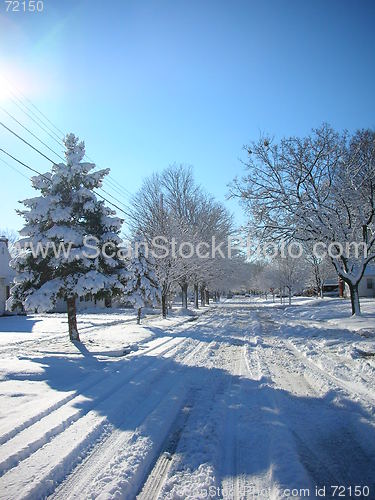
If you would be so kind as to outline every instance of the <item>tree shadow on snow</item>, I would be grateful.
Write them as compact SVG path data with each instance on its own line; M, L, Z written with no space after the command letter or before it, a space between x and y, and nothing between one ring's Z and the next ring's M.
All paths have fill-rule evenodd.
M22 315L18 316L14 316L10 315L11 316L0 316L0 335L4 332L31 333L35 324L43 320L33 317L24 316Z
M320 486L333 484L368 485L374 495L375 445L375 427L368 422L372 417L356 402L342 399L337 404L335 392L331 391L320 397L303 397L272 387L267 379L256 380L232 375L226 370L201 366L190 366L171 358L142 354L113 363L95 361L84 346L80 346L81 355L74 359L61 356L50 356L30 359L44 366L43 381L52 389L63 392L74 390L81 398L69 400L80 417L92 410L105 417L102 436L108 423L116 429L138 431L138 435L129 445L129 452L137 439L148 439L153 443L148 452L145 466L148 471L174 431L182 408L188 405L190 410L179 435L176 458L170 470L197 471L202 464L210 465L219 481L232 476L271 476L271 480L290 488ZM196 340L202 340L199 327L180 333ZM134 481L135 491L141 486L143 479L138 473ZM67 429L67 443L71 427L83 424L78 417ZM83 452L81 448L77 454L77 464ZM125 445L120 452L125 453L127 449Z

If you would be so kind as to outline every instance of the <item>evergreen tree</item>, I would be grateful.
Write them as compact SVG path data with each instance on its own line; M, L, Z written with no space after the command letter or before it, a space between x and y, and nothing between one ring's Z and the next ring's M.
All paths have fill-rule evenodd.
M32 178L32 186L40 192L40 196L22 201L27 209L17 211L25 220L25 225L20 234L25 238L20 241L26 244L24 249L11 263L18 273L9 300L9 306L15 308L22 304L26 310L41 312L51 310L59 297L67 302L69 334L71 340L79 340L76 317L76 298L90 294L95 299L107 298L123 292L127 275L118 251L121 240L119 236L122 221L102 200L98 200L93 190L101 186L103 178L109 173L109 169L94 172L95 164L81 162L85 154L84 143L79 141L72 133L64 138L66 163L55 164L50 172Z
M147 305L156 305L160 300L161 295L156 275L153 268L153 261L151 257L147 256L146 247L146 243L140 238L136 238L133 245L131 262L129 266L129 277L126 288L126 293L128 296L128 301L133 305L137 312L137 323L140 324L141 314L141 309Z

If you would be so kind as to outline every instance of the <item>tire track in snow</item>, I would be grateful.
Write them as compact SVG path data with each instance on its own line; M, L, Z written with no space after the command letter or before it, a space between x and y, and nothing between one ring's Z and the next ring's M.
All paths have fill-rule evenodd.
M173 468L181 453L180 446L180 441L188 440L193 428L196 432L196 413L209 415L214 407L214 401L223 396L225 387L222 379L214 371L209 374L208 379L204 381L204 387L202 387L200 377L193 382L188 395L177 418L177 423L172 425L164 445L155 460L153 468L144 479L143 486L136 498L144 500L162 498L170 498L169 494L165 493L166 482L171 468ZM212 353L217 353L220 348L219 340L220 336L217 331L217 327L223 323L224 319L220 315L214 319L216 320L214 333L207 335L207 339L203 348L199 347L197 353L199 353L199 363L206 368L214 368L215 362L212 358ZM197 359L190 357L193 367L196 366ZM190 364L190 360L186 360L186 364ZM162 477L157 477L158 473ZM210 393L208 395L207 387ZM183 416L180 414L186 412Z
M173 445L172 450L176 449L176 453L164 454L168 449L169 436L166 449L162 447L154 467L146 478L142 495L149 498L170 498L172 488L176 477L176 487L180 476L185 474L182 469L181 457L189 453L186 449L186 445L192 454L207 454L207 450L203 451L194 447L195 438L191 439L192 435L199 436L202 432L202 426L208 425L214 432L218 422L218 417L216 409L224 396L227 384L226 377L217 372L218 364L223 368L223 359L227 364L227 370L231 367L231 359L224 360L227 353L227 340L223 342L221 329L228 324L228 311L218 308L212 318L208 330L203 331L198 328L198 337L193 333L192 338L196 338L204 348L200 347L198 359L192 358L192 367L207 369L207 378L201 379L200 375L194 385L192 403L182 429L178 429L177 444L174 436L175 428L171 427ZM210 478L210 485L219 488L219 483L214 480L214 471L209 468L204 472L209 463L202 463L197 472L201 478L205 476ZM158 471L164 477L156 479L155 476ZM209 430L205 430L207 436L213 437ZM173 477L172 484L170 482L170 473ZM181 486L186 489L186 484ZM150 489L153 493L149 496ZM195 488L198 483L194 483Z
M233 359L238 364L242 363L242 350L239 346L243 343L241 336L223 335L233 324L233 312L227 308L222 308L212 324L210 330L207 334L207 338L212 340L212 346L205 360L202 356L203 366L207 369L212 369L200 390L185 426L182 431L176 455L171 457L168 467L168 477L160 489L161 493L153 498L183 498L187 496L193 498L194 491L203 491L207 492L209 488L219 492L221 488L221 470L220 465L223 443L223 423L227 418L226 406L229 399L228 392L237 382L233 376L242 370L233 366ZM204 428L204 442L199 442L202 434ZM186 484L187 475L191 476Z
M113 379L117 379L118 366L111 368L111 373L107 373L105 378L101 375L92 380L73 393L54 405L38 416L34 417L29 425L24 425L20 432L15 430L12 438L3 442L0 451L0 476L26 458L51 439L63 431L73 423L100 404L108 396L107 385ZM131 366L127 375L124 379L116 380L112 386L112 391L117 391L123 384L127 383L144 371L150 368L153 362L152 358L143 360L140 366ZM147 350L147 354L153 353L163 355L183 343L183 339L170 339L161 345L165 347L160 351L160 344ZM91 404L84 394L95 386L96 398Z
M317 381L324 380L326 384L330 389L335 390L344 391L345 395L351 398L354 395L356 399L372 407L372 410L375 415L375 398L366 387L357 382L353 384L349 381L343 380L332 373L325 368L323 368L308 356L301 352L289 338L274 338L272 342L273 346L277 345L279 352L289 352L292 359L296 359L299 364L305 367L305 378L308 377L311 386L316 386ZM268 316L267 318L258 314L260 321L267 324L267 328L281 328L276 322ZM319 394L322 388L320 385L316 390Z
M174 379L178 380L177 375L185 371L186 367L182 362L187 363L202 351L202 346L195 343L191 350L181 357L181 362L171 380L169 373L163 373L158 385L156 375L152 380L152 395L140 406L135 406L131 414L127 416L126 421L130 430L126 431L119 428L113 429L110 435L88 453L84 461L71 471L71 473L57 489L51 498L81 498L83 494L90 498L94 491L98 492L109 487L113 495L115 490L122 498L131 498L136 492L144 481L145 477L167 436L176 417L185 403L187 394L190 390L188 380L182 378L174 385ZM149 436L153 437L152 441Z
M166 439L166 442L162 445L162 449L153 465L151 470L147 475L145 480L137 496L137 500L142 500L157 499L164 484L180 439L182 432L192 408L193 402L191 391L190 391L179 411Z
M262 331L259 325L255 325L254 331L247 337L248 341L241 349L239 359L237 372L240 377L236 392L233 397L232 405L238 407L232 417L236 430L232 435L232 444L228 441L226 448L231 447L234 465L229 476L222 482L223 488L223 498L227 500L255 498L270 498L275 499L280 497L283 486L281 479L290 476L290 484L306 485L309 481L309 477L299 461L299 456L295 447L292 432L288 427L288 423L279 412L279 403L273 390L268 388L272 384L273 372L269 364L264 361L264 354L268 351ZM285 460L274 464L275 457L285 456ZM251 315L256 317L256 311L252 308ZM289 464L293 472L289 473Z
M300 352L294 344L289 339L285 339L285 343L289 348L292 353L314 373L318 373L322 378L329 379L332 385L339 389L343 390L350 397L354 396L358 400L371 405L374 415L375 413L375 396L369 391L367 387L357 382L351 383L350 381L346 381L338 377L320 366L309 357Z
M93 375L89 375L84 381L78 384L78 388L66 396L58 400L53 404L45 408L25 421L13 428L9 431L0 436L0 445L4 444L15 436L20 432L29 427L49 414L67 403L96 385L99 381L103 380L103 372ZM156 344L157 345L148 348L143 351L137 352L132 355L127 356L125 363L130 359L131 359L140 355L147 354L155 350L168 343L175 341L174 337L166 340L161 339L161 342ZM106 370L105 374L111 375L118 370L117 364ZM120 364L123 361L119 361Z
M227 476L221 479L221 487L226 493L223 498L238 500L241 498L241 492L243 489L243 479L240 473L241 468L240 464L241 460L238 430L238 413L232 410L241 403L241 380L235 380L234 377L231 377L226 393L225 403L230 412L226 411L226 416L224 430L225 435L224 444L224 466ZM243 348L238 347L234 349L235 354L234 359L234 366L233 375L241 377L244 371L243 364ZM233 472L229 475L229 471Z
M53 404L48 406L20 424L15 426L10 430L3 433L0 437L0 445L4 445L8 441L24 430L30 427L42 419L60 408L84 393L103 380L103 372L88 376L85 380L78 384L78 388L64 397L56 400ZM165 339L164 337L151 340L147 339L146 344L148 347L130 354L123 360L119 361L109 368L107 368L105 374L111 375L119 369L118 363L127 363L131 360L150 353L159 354L163 355L164 351L158 352L158 349L168 344L173 344L179 341L174 337ZM180 324L176 325L180 331L180 333L193 327L189 320L185 320ZM173 331L173 325L164 330L165 333ZM204 324L206 321L198 322ZM208 310L207 312L212 312Z
M284 387L288 392L281 392L277 394L278 403L285 413L293 413L293 408L287 393L295 392L296 380L298 378L298 385L303 387L307 396L321 402L321 410L318 418L307 421L304 428L300 426L296 418L289 420L301 461L308 472L317 484L327 485L338 484L365 484L375 486L371 481L373 475L368 469L375 466L375 461L363 447L363 441L356 434L355 414L351 413L345 422L338 420L335 429L331 423L335 421L336 401L324 402L321 391L322 379L326 380L330 389L340 396L340 400L344 397L350 398L350 392L338 381L333 381L331 376L315 366L311 367L308 361L297 355L295 364L305 362L306 369L297 377L290 374L283 368L282 373L282 378L285 382ZM293 353L289 351L281 351L283 356L288 352L287 359L292 359ZM325 424L326 419L330 424L331 428ZM364 420L363 416L357 415L360 419ZM269 364L275 366L274 361ZM280 377L277 383L280 385ZM320 439L315 438L320 435Z
M125 377L116 384L117 392L112 392L112 386L108 386L108 396L70 425L55 436L44 445L7 472L0 479L0 491L6 485L9 492L11 484L17 486L17 480L22 479L23 485L30 494L34 491L39 493L44 487L48 490L61 474L65 475L70 462L74 461L88 449L95 441L111 432L112 426L108 419L115 420L114 416L123 409L124 401L129 399L129 393L123 398L123 385L129 381L126 373ZM165 363L163 370L156 374L152 373L151 368L161 358L155 358L140 371L147 372L140 384L143 388L143 394L147 394L150 382L163 375L172 363L171 359ZM183 345L190 340L181 338L178 343L167 350L165 354L171 356L174 350L183 349ZM19 498L20 489L18 485L11 495L4 498ZM61 460L56 455L55 449L62 449ZM137 395L136 385L130 393ZM112 408L109 414L107 407ZM38 477L40 469L42 477ZM71 440L71 447L67 446ZM129 400L129 406L133 406Z
M10 470L0 480L0 485L4 478L7 484L17 484L17 475L22 479L29 477L28 481L23 481L23 485L30 491L30 483L34 482L38 483L38 468L46 469L45 477L40 477L41 487L50 490L53 484L67 473L67 465L71 461L76 462L82 459L95 445L109 436L113 430L106 417L99 417L95 414L103 406L103 414L107 415L103 403L108 403L107 399L95 405L95 411L91 410L74 422L69 424L67 428L59 431L55 437L51 438L47 443L21 462L15 468ZM179 352L186 352L183 347L186 343L188 347L194 342L187 337L181 335L175 338L160 341L156 339L157 345L153 345L141 352L134 353L134 358L139 358L145 354L164 355L171 357L175 350L177 359ZM62 462L53 464L55 458L52 446L61 446L63 450L66 444L62 436L70 437L74 432L71 450L64 450ZM184 331L196 326L198 324L185 321L186 325L171 325L171 329L178 327L180 334ZM136 375L140 372L147 372L161 358L155 358L152 362L141 366ZM158 380L166 368L155 375L151 374L151 379ZM42 463L38 465L33 463L36 455L42 458ZM86 429L78 430L83 427L82 421L86 421ZM19 492L18 487L15 491L16 499ZM92 424L92 429L85 434L85 430L89 429ZM18 471L23 468L23 473L18 475ZM35 486L34 490L40 492L39 487ZM128 381L128 376L120 385ZM47 457L43 464L43 455ZM165 344L163 350L159 348ZM115 370L119 366L113 366ZM121 387L117 392L121 393ZM30 469L34 469L28 475ZM142 382L144 386L145 377ZM120 396L120 407L122 405ZM146 377L148 381L148 372Z
M337 409L335 400L325 401L324 395L329 389L338 395L350 398L353 394L341 381L337 380L304 357L287 339L275 337L274 322L268 320L263 325L265 339L264 348L260 351L261 361L267 368L271 376L270 383L282 389L274 392L276 406L283 417L285 424L289 429L296 444L296 448L301 463L310 477L318 484L324 485L341 484L369 484L372 476L368 469L375 460L364 449L355 432L356 425L352 423L357 417L363 419L362 415L351 412L346 416L344 421L336 419Z

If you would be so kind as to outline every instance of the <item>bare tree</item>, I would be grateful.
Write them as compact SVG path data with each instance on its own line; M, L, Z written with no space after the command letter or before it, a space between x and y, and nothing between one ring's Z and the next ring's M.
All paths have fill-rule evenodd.
M17 251L17 247L16 243L19 241L20 237L18 231L14 230L15 229L4 228L0 229L0 236L4 236L8 241L8 246L9 252L13 258L16 255Z
M334 274L337 274L330 258L326 255L321 257L314 252L312 242L305 242L304 247L304 255L308 274L307 279L308 283L312 286L320 298L324 298L324 286L326 283L328 278Z
M156 260L156 271L162 291L162 315L167 316L167 298L178 283L181 290L183 307L188 308L188 286L193 286L195 307L199 307L198 294L201 290L201 302L203 306L209 297L207 287L220 272L220 263L223 259L212 257L212 245L213 237L216 244L223 242L227 246L227 239L232 229L232 218L224 206L205 193L194 181L191 168L179 165L172 165L160 173L154 174L145 180L140 190L135 196L130 221L131 231L135 234L142 234L155 252L155 238L159 238L166 250L163 254L162 249ZM198 245L205 248L204 256L198 256L196 252ZM194 247L194 252L190 255L190 246Z
M306 282L306 263L304 259L300 258L293 258L288 253L283 256L279 255L274 259L275 267L274 266L275 274L278 278L280 285L280 297L282 298L284 290L286 290L288 294L288 301L290 306L291 304L293 293L302 291L302 290Z
M278 240L282 239L325 243L332 250L331 260L338 274L349 287L353 314L360 314L358 285L369 262L375 258L375 136L372 130L360 131L350 138L347 133L339 134L325 124L309 136L302 138L292 137L281 140L279 144L269 138L263 138L247 147L248 159L246 163L247 174L245 178L235 180L231 188L231 194L242 199L260 238ZM356 254L353 244L358 244L360 252Z

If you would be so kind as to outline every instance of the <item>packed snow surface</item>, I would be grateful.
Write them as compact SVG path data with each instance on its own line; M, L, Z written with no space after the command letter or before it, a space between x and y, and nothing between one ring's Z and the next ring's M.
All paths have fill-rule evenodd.
M122 311L83 314L78 317L82 344L72 344L67 337L66 316L58 314L0 318L0 375L1 379L0 460L0 498L118 499L187 499L210 498L241 499L317 498L316 487L328 498L339 497L335 487L352 488L352 497L375 498L375 300L363 301L361 318L349 318L350 305L345 301L330 299L297 301L290 307L267 301L236 297L230 300L201 309L197 319L176 311L167 321L148 314L142 326L136 325L133 313ZM350 496L346 488L344 497Z

